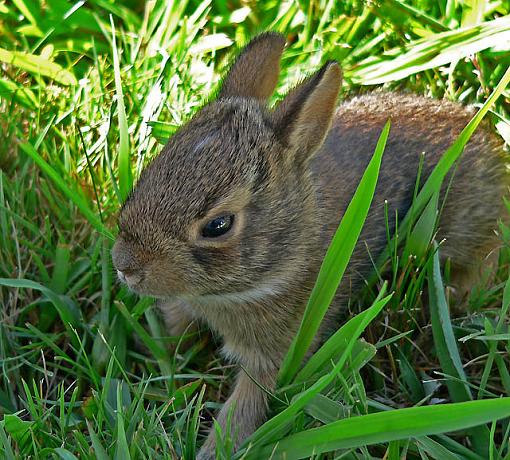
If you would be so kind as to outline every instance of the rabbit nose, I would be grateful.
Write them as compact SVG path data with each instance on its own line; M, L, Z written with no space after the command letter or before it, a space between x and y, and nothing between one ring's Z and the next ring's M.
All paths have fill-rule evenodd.
M118 270L117 271L117 275L120 280L121 281L125 283L126 283L126 277L124 273L122 271Z
M117 274L119 279L126 284L131 287L136 285L137 284L141 281L142 277L137 271L133 270L125 269L127 270L117 270Z

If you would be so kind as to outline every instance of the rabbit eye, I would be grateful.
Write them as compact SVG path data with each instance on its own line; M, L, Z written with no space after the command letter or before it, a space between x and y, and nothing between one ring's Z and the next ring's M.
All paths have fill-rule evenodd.
M231 229L234 222L234 215L224 216L218 217L210 221L203 227L202 232L202 236L208 238L213 238L221 236L227 233Z

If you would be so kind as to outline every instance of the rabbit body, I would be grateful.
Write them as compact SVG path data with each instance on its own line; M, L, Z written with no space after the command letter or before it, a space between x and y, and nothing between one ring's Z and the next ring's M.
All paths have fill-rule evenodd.
M268 110L265 103L277 83L280 57L285 41L279 34L267 33L253 40L239 57L226 78L217 100L210 103L174 135L160 155L145 169L119 216L119 236L113 250L113 260L121 278L136 292L157 296L171 335L181 334L193 319L205 323L222 338L224 356L242 365L232 392L217 418L224 428L230 408L234 405L231 428L237 447L266 419L267 395L259 386L272 391L280 364L298 328L325 251L373 153L378 138L388 117L392 123L373 202L359 241L335 299L322 326L322 334L337 326L345 301L371 271L372 263L387 244L384 203L388 202L390 232L395 231L395 212L402 218L411 205L421 155L424 151L422 183L473 115L470 110L453 103L399 94L378 92L352 99L335 108L341 73L336 63L327 63L321 70L292 90L274 110ZM466 271L495 246L494 230L502 213L502 197L507 183L501 143L486 130L478 130L472 137L457 168L439 224L439 238L446 238L440 252L460 271ZM210 434L198 458L214 458L214 433Z
M374 92L345 101L339 106L327 137L313 160L312 169L317 184L318 208L322 210L327 229L323 234L323 248L326 249L338 224L331 216L343 216L374 150L386 120L391 120L391 126L372 204L349 266L347 276L338 292L348 294L347 285L354 291L373 269L373 264L387 244L386 219L387 213L390 236L395 233L397 217L404 218L411 205L417 181L423 184L443 154L453 143L474 115L473 110L455 103L399 93ZM436 239L442 241L440 253L442 260L450 258L454 271L454 280L460 281L479 269L481 259L487 256L497 243L497 221L503 214L503 197L508 183L502 142L484 126L473 134L465 149L461 160L450 175L445 178L439 205L444 204L440 217ZM422 171L418 179L418 173L421 154L423 158Z

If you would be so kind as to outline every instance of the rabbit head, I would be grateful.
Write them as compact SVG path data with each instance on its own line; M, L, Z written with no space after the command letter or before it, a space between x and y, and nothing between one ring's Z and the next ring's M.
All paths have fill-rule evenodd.
M255 38L241 53L228 73L216 99L206 105L172 137L163 150L142 173L138 182L121 209L119 220L119 234L113 249L113 261L120 277L134 291L159 297L220 295L240 293L267 282L286 264L302 264L309 243L317 232L320 225L314 207L314 192L309 173L309 160L322 143L329 128L341 80L339 65L329 61L316 73L296 87L271 111L266 102L275 89L279 74L279 62L286 41L280 34L266 33Z

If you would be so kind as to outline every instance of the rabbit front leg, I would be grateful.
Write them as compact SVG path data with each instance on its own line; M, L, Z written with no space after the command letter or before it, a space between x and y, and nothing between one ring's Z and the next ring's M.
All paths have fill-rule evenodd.
M179 337L185 334L192 334L198 330L198 326L197 322L189 311L184 301L174 298L169 299L162 299L157 302L157 308L160 310L164 320L166 332L173 337ZM187 349L191 344L191 339L186 339L181 342L180 349Z
M228 431L234 443L234 450L237 450L244 440L249 436L266 420L268 408L268 395L262 388L271 391L274 389L277 373L277 369L270 369L270 370L250 372L251 378L244 370L240 370L233 392L223 406L216 419L222 429L223 433L226 433L227 424L230 412L232 411L230 427ZM213 426L210 431L207 439L200 451L197 458L200 460L208 460L215 459L216 441L216 434Z

